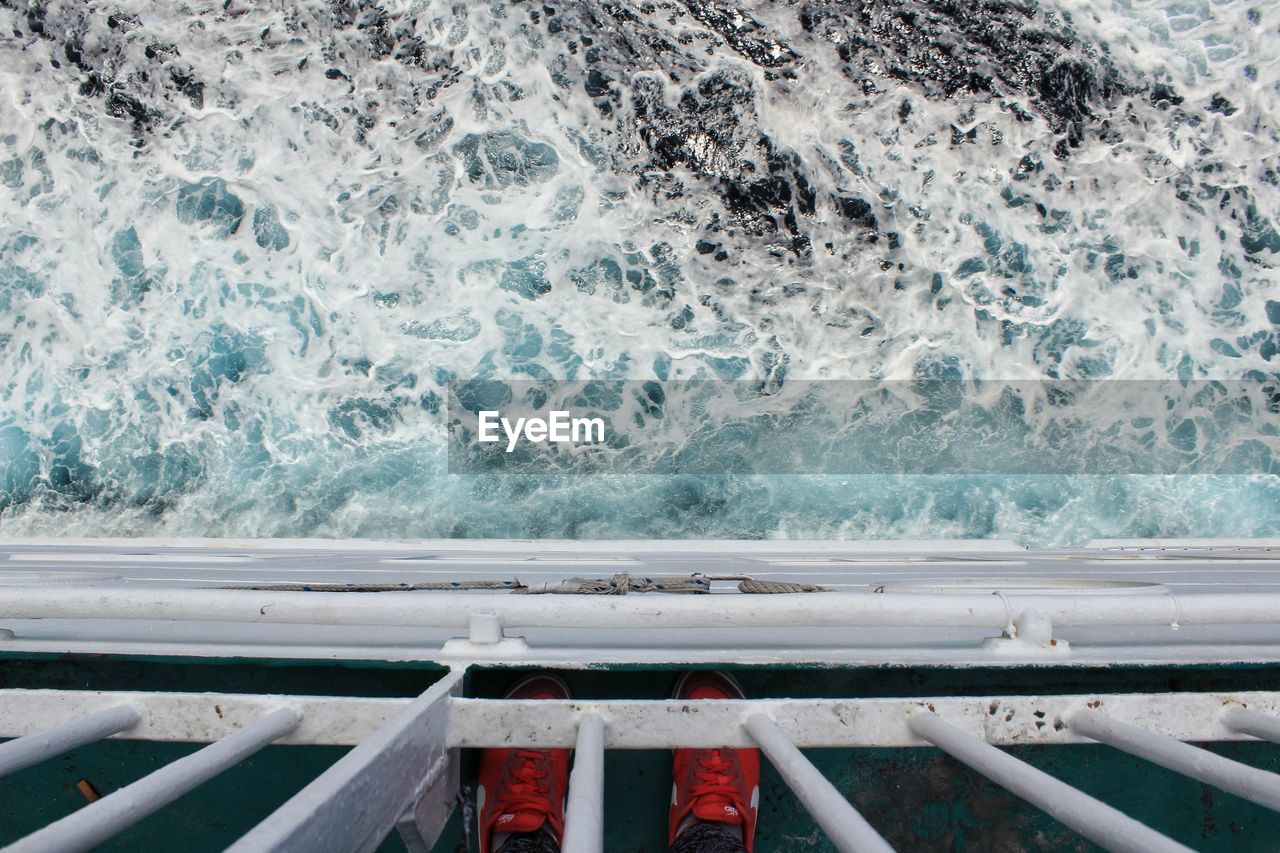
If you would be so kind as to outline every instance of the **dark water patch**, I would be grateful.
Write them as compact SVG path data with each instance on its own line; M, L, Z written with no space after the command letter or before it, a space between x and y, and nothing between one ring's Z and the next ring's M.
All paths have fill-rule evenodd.
M252 223L256 243L259 247L269 250L280 251L286 248L290 242L289 232L280 224L277 209L273 205L257 208L254 212Z
M103 113L131 124L136 148L144 148L150 135L163 131L184 119L184 109L203 110L211 98L212 87L183 56L184 46L163 39L139 16L117 9L109 11L75 0L0 0L0 6L15 11L31 34L50 44L53 70L73 74L80 96L101 101ZM422 79L406 92L397 92L397 102L408 102L409 114L438 95L441 89L462 79L451 49L466 34L465 6L453 10L450 45L434 47L415 34L419 18L415 12L396 13L368 0L336 0L313 7L291 7L285 11L283 25L266 25L257 36L258 49L275 49L292 40L311 49L290 70L304 73L312 59L321 63L331 79L349 81L358 66L387 59L420 71ZM255 13L252 8L220 2L192 12L192 26L204 28ZM378 101L370 100L355 108L333 108L328 113L354 112L354 135L359 142L380 121ZM226 49L232 62L244 47L239 41Z
M499 281L499 288L513 292L529 300L535 300L551 291L552 287L546 276L546 261L539 255L522 258L507 264Z
M211 328L205 351L194 355L192 374L186 386L192 406L189 416L197 420L205 420L212 417L226 387L235 385L266 364L265 344L256 334L239 332L216 322ZM169 393L176 397L182 394L176 387L170 387Z
M245 206L238 196L231 192L223 179L206 177L197 182L180 187L177 194L176 211L179 220L185 224L208 223L214 226L215 233L222 237L226 237L237 231L245 214Z
M801 27L834 48L844 74L868 92L877 91L876 79L887 77L921 87L930 97L953 97L966 94L1024 97L1064 136L1068 148L1081 144L1086 123L1116 96L1138 91L1136 85L1124 83L1103 48L1080 40L1066 18L1033 2L928 0L909 4L871 0L854 6L835 0L803 3L799 12Z
M472 183L482 183L488 188L526 187L549 181L559 170L559 157L548 144L528 140L511 131L495 131L482 134L468 134L454 146L454 153L462 162L465 173Z
M1210 103L1207 108L1209 112L1218 113L1224 116L1230 116L1237 112L1238 108L1229 100L1219 93L1215 93L1212 98Z
M40 460L29 434L17 425L0 426L0 464L0 497L0 513L11 506L27 501L37 486L40 470Z
M165 117L164 103L183 98L198 109L203 106L204 83L196 78L193 68L182 60L177 46L149 35L138 17L118 10L105 15L91 5L77 2L27 2L7 0L3 5L25 15L29 31L52 45L51 54L65 58L66 70L74 70L80 96L101 100L105 114L131 123L136 147L145 146L145 139ZM51 59L54 70L64 70L61 62Z
M798 256L807 254L811 245L801 221L815 213L816 194L806 176L798 154L778 147L759 127L755 117L753 84L745 76L729 71L713 73L682 93L675 108L668 106L662 87L638 81L634 91L635 121L638 132L653 157L641 178L641 185L662 182L662 174L681 167L707 181L721 199L729 221L706 223L714 230L733 226L754 237L782 236L787 247Z
M130 227L117 232L112 238L110 251L119 275L112 278L110 285L112 303L126 311L140 304L148 292L157 287L166 271L162 268L152 271L146 266L141 242L134 228Z
M1156 83L1151 88L1149 96L1151 103L1161 109L1166 109L1180 105L1184 102L1184 98L1178 95L1170 85L1166 83Z
M358 440L370 433L386 433L398 422L396 407L383 402L362 398L344 400L329 412L329 421L332 426L350 439Z
M800 58L787 44L769 34L768 29L737 4L704 0L682 0L695 19L718 34L738 54L749 59L756 65L770 69L783 68Z
M43 280L33 272L21 266L0 268L0 310L6 313L16 310L20 311L25 302L44 296L46 287Z
M96 469L82 458L83 441L73 424L63 422L55 426L48 442L49 458L48 484L60 494L72 500L81 502L93 499L102 488L95 478Z

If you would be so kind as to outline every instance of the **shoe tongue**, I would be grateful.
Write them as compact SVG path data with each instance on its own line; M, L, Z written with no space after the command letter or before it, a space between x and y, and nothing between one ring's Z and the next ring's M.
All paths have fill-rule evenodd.
M496 816L493 825L493 831L499 833L520 833L533 832L543 825L546 819L545 815L536 811L515 811L502 813Z
M742 823L743 817L739 809L728 798L712 796L702 796L694 805L692 811L695 817L702 820L738 824Z

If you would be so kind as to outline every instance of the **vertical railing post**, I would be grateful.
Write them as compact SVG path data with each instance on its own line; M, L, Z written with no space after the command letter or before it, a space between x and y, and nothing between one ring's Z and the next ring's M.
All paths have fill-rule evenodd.
M130 705L120 705L75 719L58 726L0 744L0 777L33 765L73 748L105 738L135 726L141 718L139 712Z
M562 849L563 853L599 853L603 848L603 788L605 725L603 720L598 714L584 714L579 722L573 768L570 778L565 829Z
M240 730L183 758L169 764L133 783L19 840L5 849L5 853L77 853L91 849L296 728L301 719L293 708L278 709Z
M935 713L920 710L910 717L909 726L913 733L1000 785L1101 846L1122 853L1190 853L1190 849L1094 798L997 748L952 726Z
M1174 771L1222 789L1274 810L1280 810L1280 775L1254 768L1172 738L1109 717L1095 711L1080 709L1069 715L1065 720L1071 730Z
M760 746L774 767L805 806L828 837L841 853L893 853L893 849L827 779L804 756L769 717L755 713L747 719L744 725L747 731Z
M1241 707L1232 707L1222 712L1222 719L1230 728L1257 738L1280 744L1280 718Z

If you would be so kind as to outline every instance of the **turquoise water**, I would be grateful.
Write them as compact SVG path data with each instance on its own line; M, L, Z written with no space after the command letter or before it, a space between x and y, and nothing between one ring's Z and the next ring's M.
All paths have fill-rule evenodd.
M445 389L452 379L716 379L773 383L933 377L1026 380L1221 379L1268 388L1278 380L1280 163L1280 16L1262 5L1082 3L960 11L925 2L920 22L904 24L889 5L857 18L822 4L729 6L691 1L671 6L304 2L283 10L217 3L159 8L144 2L0 5L0 535L998 538L1067 544L1095 537L1270 536L1280 531L1280 482L1267 458L1245 473L992 475L771 473L741 458L718 472L560 476L449 473ZM1213 454L1277 435L1264 405L1245 425L1194 434Z

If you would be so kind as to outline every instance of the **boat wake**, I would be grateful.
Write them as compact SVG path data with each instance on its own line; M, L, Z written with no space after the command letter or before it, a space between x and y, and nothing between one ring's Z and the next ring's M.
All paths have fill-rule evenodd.
M177 3L0 0L0 530L7 534L431 537L1004 537L1051 544L1104 536L1268 535L1280 526L1280 487L1269 454L1248 474L939 475L712 472L570 476L447 473L447 383L456 379L851 380L1232 380L1271 388L1277 378L1280 64L1276 12L1261 5L1078 0L1068 3L826 1L493 3L197 0ZM1255 422L1192 433L1229 449L1258 437Z

